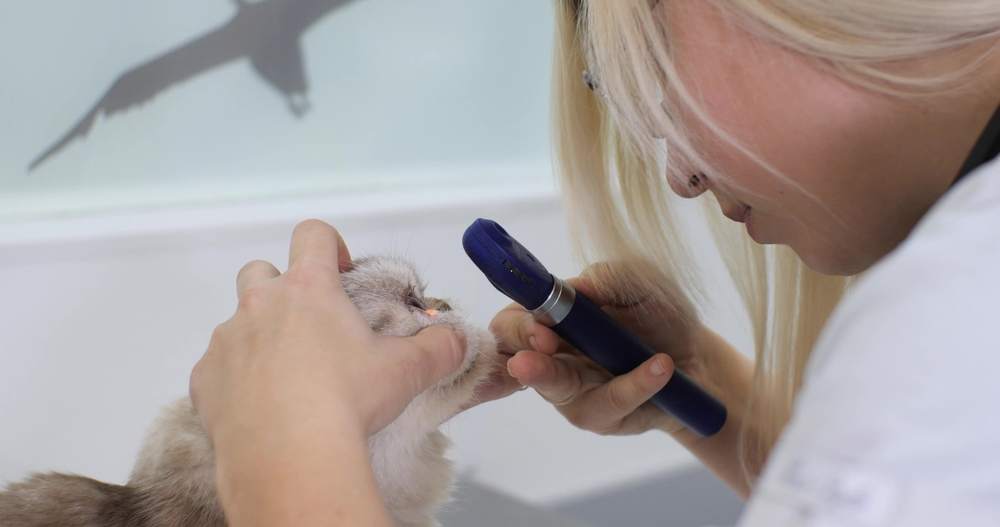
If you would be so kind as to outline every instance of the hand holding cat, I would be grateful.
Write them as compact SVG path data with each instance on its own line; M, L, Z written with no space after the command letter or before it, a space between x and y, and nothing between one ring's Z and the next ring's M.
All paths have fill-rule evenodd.
M191 396L211 437L232 434L242 437L271 430L293 430L322 416L341 414L368 436L392 421L416 395L457 368L463 359L464 344L453 331L437 325L409 338L375 336L340 286L339 271L350 267L350 254L337 231L323 222L313 220L298 224L292 237L288 272L282 275L271 263L257 261L247 264L238 275L239 306L235 315L215 330L207 352L192 371Z
M388 525L393 524L381 500L369 460L368 437L394 420L417 395L458 368L464 358L465 344L452 330L435 325L409 338L398 338L375 335L340 285L340 271L351 266L351 257L339 232L323 222L312 220L298 224L292 236L288 271L283 275L270 263L258 261L247 263L237 277L239 304L236 315L216 328L207 351L191 373L190 396L215 449L217 491L230 525Z

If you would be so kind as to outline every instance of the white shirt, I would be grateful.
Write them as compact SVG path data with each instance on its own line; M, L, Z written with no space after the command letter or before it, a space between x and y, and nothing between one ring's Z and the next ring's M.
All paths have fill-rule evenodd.
M1000 526L1000 160L993 160L965 178L933 207L903 244L860 278L836 309L813 352L792 419L776 447L741 522L740 527L927 526L939 527Z

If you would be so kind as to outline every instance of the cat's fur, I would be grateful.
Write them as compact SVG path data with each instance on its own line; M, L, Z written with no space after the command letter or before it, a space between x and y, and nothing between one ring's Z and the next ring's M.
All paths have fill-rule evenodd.
M343 286L370 326L380 335L409 336L430 325L445 324L463 333L468 344L463 366L454 374L418 396L394 422L370 438L371 463L385 503L399 526L435 526L434 513L449 495L453 472L444 454L449 442L437 428L472 398L475 386L487 377L496 359L496 344L489 332L470 326L444 302L424 297L422 283L411 265L399 259L378 257L358 260L352 270L342 275ZM0 525L7 527L216 527L227 525L215 492L213 455L211 445L187 397L167 407L152 427L126 486L109 484L83 477L53 473L36 475L0 493ZM440 310L436 317L425 312L426 307Z

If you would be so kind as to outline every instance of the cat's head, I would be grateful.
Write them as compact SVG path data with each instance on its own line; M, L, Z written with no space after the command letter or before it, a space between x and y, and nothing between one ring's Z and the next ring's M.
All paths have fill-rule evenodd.
M354 260L352 269L340 275L343 287L355 305L374 331L380 335L405 337L411 336L432 325L445 325L461 333L467 344L463 363L454 373L426 391L411 404L406 413L435 428L472 399L475 388L488 377L498 360L495 339L490 332L470 324L445 301L425 295L425 285L412 264L400 258L377 256Z

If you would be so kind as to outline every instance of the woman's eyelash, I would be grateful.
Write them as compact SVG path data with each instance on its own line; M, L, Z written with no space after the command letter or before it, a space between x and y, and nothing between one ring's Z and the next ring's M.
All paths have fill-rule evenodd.
M582 71L582 79L584 84L592 91L596 91L599 86L597 81L595 77L587 70Z

